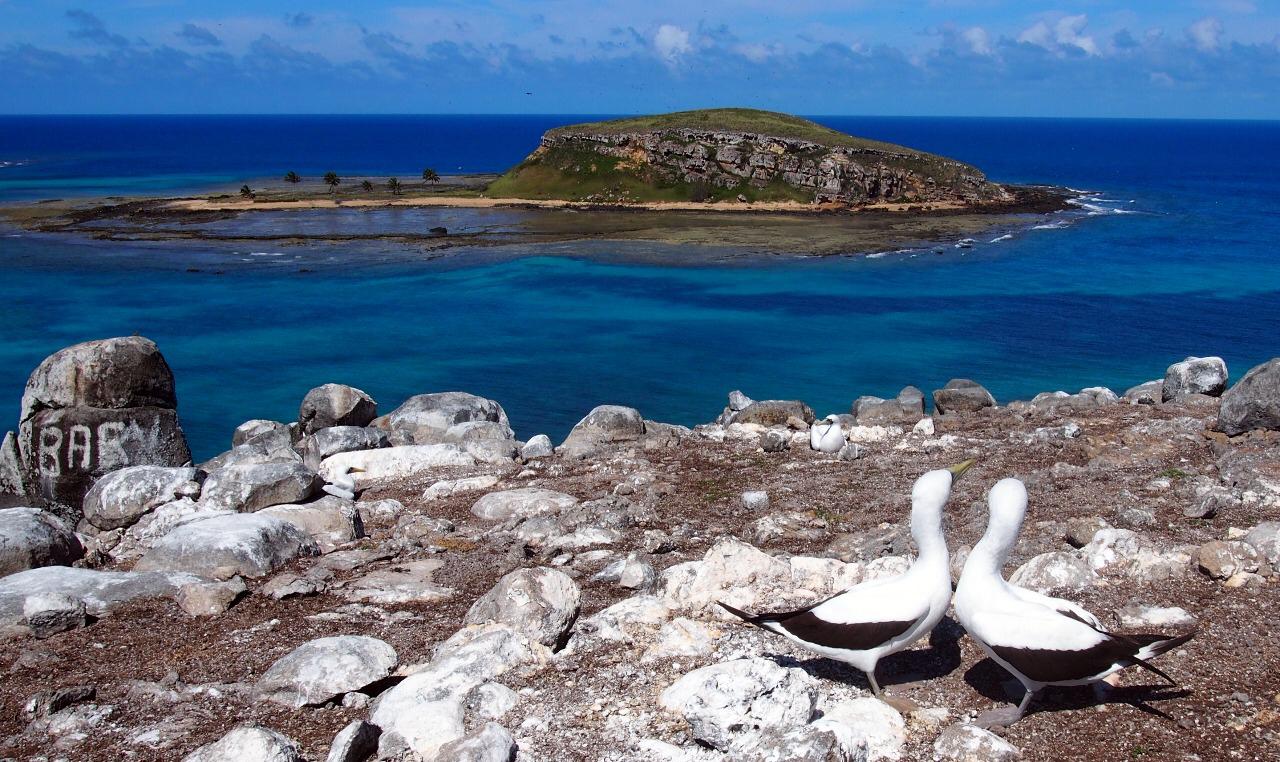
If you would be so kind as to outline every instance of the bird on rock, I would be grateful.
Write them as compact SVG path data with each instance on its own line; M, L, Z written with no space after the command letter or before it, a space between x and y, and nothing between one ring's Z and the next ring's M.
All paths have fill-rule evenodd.
M830 454L839 453L846 443L844 432L838 415L833 414L828 416L821 422L817 422L810 427L810 445L812 449Z
M1007 726L1022 718L1038 691L1049 685L1071 686L1094 683L1128 666L1138 665L1175 684L1172 678L1146 661L1179 646L1191 639L1195 632L1177 636L1158 634L1125 635L1108 632L1097 618L1074 603L1012 585L1003 578L1002 568L1017 539L1029 503L1026 488L1020 480L1006 477L991 489L988 499L990 516L987 530L966 561L953 600L960 623L989 656L1022 683L1026 691L1019 706L991 710L979 716L976 723L985 728Z
M949 468L930 471L916 480L912 490L911 533L920 554L905 574L867 581L801 610L752 615L720 602L721 606L742 620L782 636L822 656L847 663L863 671L875 696L884 697L875 675L878 662L887 655L901 651L931 631L947 610L952 592L948 552L943 531L943 512L951 494L953 483L976 462L971 459Z

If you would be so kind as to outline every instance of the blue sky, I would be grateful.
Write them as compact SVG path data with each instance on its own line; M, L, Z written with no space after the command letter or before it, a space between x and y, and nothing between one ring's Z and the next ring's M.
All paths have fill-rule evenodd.
M130 0L62 5L46 0L0 0L0 113L637 113L737 104L809 114L1280 118L1280 0L1176 0L1132 3L939 0L924 2L789 0L696 3L673 0L561 0L539 3L498 0L408 3L394 0L278 2Z

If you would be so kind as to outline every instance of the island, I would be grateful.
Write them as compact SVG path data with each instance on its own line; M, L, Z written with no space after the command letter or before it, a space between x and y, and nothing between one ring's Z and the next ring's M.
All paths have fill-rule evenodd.
M992 231L995 238L1069 209L1067 189L996 183L971 164L911 148L845 134L788 113L725 107L562 126L549 130L526 158L502 174L440 177L429 169L421 180L330 175L303 182L291 171L281 180L249 180L237 191L185 197L58 200L0 208L5 220L30 231L82 234L103 241L219 241L240 244L307 245L373 240L431 254L479 247L583 241L638 241L775 254L866 254L905 249L946 251ZM330 220L322 233L297 221L304 216L343 210L377 211L407 208L423 212L421 229L364 218L348 232L340 220ZM244 214L296 212L300 217L263 226L227 224ZM432 206L466 211L462 226L447 227L428 218ZM500 224L493 224L493 210L506 210Z

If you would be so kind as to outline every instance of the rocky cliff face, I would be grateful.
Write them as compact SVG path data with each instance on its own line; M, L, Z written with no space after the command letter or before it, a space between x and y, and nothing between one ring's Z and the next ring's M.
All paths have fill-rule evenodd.
M618 159L617 169L637 174L652 182L699 184L728 189L748 186L759 190L780 183L817 202L834 201L856 204L890 201L956 201L973 202L1008 199L1008 193L972 166L935 155L913 152L898 153L871 148L834 146L803 140L752 133L684 128L650 132L592 133L557 130L547 133L527 162L549 163L567 173L590 171L582 159L586 153Z

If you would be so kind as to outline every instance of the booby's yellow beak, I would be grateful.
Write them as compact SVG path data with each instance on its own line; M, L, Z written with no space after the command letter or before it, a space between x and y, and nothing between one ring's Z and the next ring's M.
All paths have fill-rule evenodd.
M978 461L975 459L968 459L947 468L953 475L953 480L957 479L970 469Z

